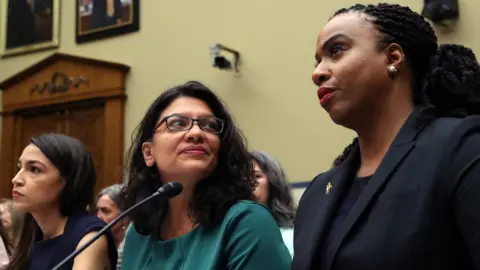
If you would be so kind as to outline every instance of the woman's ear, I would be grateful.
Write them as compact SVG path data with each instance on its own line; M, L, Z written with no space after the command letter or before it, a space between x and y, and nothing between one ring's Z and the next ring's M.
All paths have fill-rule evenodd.
M155 163L155 161L152 154L152 143L150 142L144 142L142 145L142 153L147 167L152 167Z
M405 60L405 56L404 52L402 48L399 44L395 43L391 43L386 47L384 51L385 51L387 58L387 67L392 66L397 70L401 70L401 66L402 67Z

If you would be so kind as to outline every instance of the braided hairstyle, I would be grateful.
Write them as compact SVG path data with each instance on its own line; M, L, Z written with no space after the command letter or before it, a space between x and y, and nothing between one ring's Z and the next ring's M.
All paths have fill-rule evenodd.
M345 147L343 151L334 161L332 165L332 167L336 167L342 164L346 159L353 148L358 142L358 137L357 137L353 139L352 143Z
M395 4L380 3L376 5L365 5L357 4L348 8L344 8L337 11L332 18L338 15L352 12L356 12L366 15L366 19L375 26L379 33L378 49L382 50L391 43L398 43L404 51L406 61L412 72L412 97L414 105L422 109L422 120L430 120L437 117L465 117L469 115L475 115L480 113L480 67L472 50L463 46L454 44L447 44L438 46L437 38L432 27L423 17L409 8ZM352 148L359 140L354 140L334 162L334 166L340 165Z

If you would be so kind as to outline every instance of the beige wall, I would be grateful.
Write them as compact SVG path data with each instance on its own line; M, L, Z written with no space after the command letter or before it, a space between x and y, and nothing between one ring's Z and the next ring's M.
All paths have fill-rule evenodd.
M125 145L129 145L130 134L152 100L164 89L190 79L200 80L214 88L229 106L248 139L249 148L265 150L275 156L283 164L291 181L308 181L320 171L327 169L335 157L352 138L352 133L334 125L318 104L314 86L311 82L310 77L314 62L313 56L316 36L327 19L336 9L354 4L360 0L344 0L330 1L308 0L291 1L281 0L225 0L165 1L143 0L141 8L141 32L77 46L74 40L74 1L62 1L61 32L61 45L59 51L125 63L133 67L128 82L128 102L126 110ZM470 46L480 54L480 34L474 34L478 18L475 12L480 9L480 1L460 0L461 8L461 20L455 33L441 34L441 42L456 42ZM211 65L208 46L216 41L237 49L242 53L241 77L232 73L215 70ZM52 53L49 51L0 60L0 81ZM423 0L402 0L397 2L409 5L416 11L420 11ZM376 1L360 1L374 3Z

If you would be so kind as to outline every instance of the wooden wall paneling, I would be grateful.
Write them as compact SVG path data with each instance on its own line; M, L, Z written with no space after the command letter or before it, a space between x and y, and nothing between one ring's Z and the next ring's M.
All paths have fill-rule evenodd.
M0 84L0 88L3 92L2 100L3 104L3 112L12 111L49 105L101 98L108 98L114 96L123 96L125 93L125 77L130 67L120 64L57 53L51 56L9 78ZM43 90L46 84L53 87Z
M15 141L15 116L12 114L3 114L2 117L2 137L0 156L0 170L2 177L0 183L0 197L11 197L12 186L11 181L14 178L16 161L10 157L15 156L15 145L10 142Z
M105 182L111 184L123 182L124 162L123 158L124 154L123 144L124 138L124 114L125 98L114 98L106 101L105 108L105 115L106 123L105 121L104 140L105 144L104 151L104 158L110 162L111 166L105 167L104 174Z
M10 171L12 171L12 173L6 180L10 179L10 181L8 181L10 185L10 190L13 186L13 185L11 181L16 174L17 172L17 163L22 151L25 146L20 144L19 134L22 134L23 130L23 119L17 115L15 116L14 131L14 137L11 142L10 144L12 145L13 150L12 154L8 157L8 161L12 162L11 163Z
M21 150L30 143L30 139L35 136L41 135L41 134L54 132L61 133L63 132L63 111L52 111L50 112L37 113L28 115L19 115L17 118L21 124L21 131L15 134L18 140L18 145Z
M59 53L55 53L50 56L31 66L0 83L0 88L3 92L2 101L2 138L0 156L0 197L11 197L11 181L15 172L16 163L24 147L28 144L30 137L50 132L59 132L78 138L85 144L92 155L97 171L97 179L96 192L106 186L122 181L123 163L123 141L125 88L126 76L131 68L122 64Z
M103 105L95 105L91 107L83 107L65 111L65 128L64 133L68 135L79 139L86 145L87 149L91 154L93 159L97 175L97 188L96 192L100 191L99 189L110 184L111 183L106 182L104 176L104 169L112 166L104 156L104 147L105 142L104 137L104 133L106 128L105 124L104 107Z

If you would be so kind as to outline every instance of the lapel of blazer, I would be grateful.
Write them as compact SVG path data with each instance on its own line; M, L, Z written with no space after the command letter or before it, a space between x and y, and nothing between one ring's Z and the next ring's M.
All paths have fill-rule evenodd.
M323 246L318 246L325 242L324 241L327 236L330 222L334 215L344 191L347 189L349 181L355 172L355 169L359 161L359 154L358 147L354 147L344 162L336 168L331 179L313 184L315 191L313 192L315 195L315 206L310 206L310 222L307 223L308 228L304 230L310 233L304 234L309 236L304 246L307 250L304 253L308 259L308 263L304 269L309 269L312 267L313 261L318 255L318 250L323 250Z
M390 176L413 148L415 143L415 138L426 125L419 126L417 121L420 113L418 110L414 110L400 130L397 136L390 147L381 163L356 202L350 211L337 235L334 235L331 246L326 257L328 267L325 269L330 269L333 263L335 257L339 249L345 238L375 196L387 182Z

